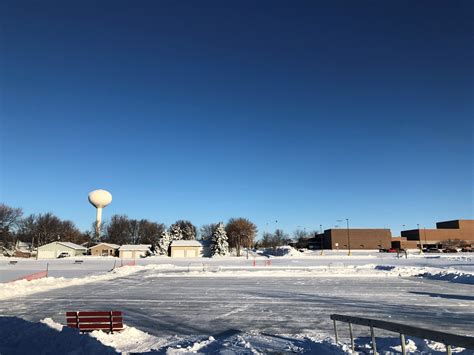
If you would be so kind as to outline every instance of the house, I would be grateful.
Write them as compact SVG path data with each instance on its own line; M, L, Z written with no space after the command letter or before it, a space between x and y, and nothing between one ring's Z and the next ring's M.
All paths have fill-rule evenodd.
M77 244L69 242L61 242L57 241L59 242L54 242L47 244L38 247L37 255L38 259L56 258L62 253L66 253L70 256L81 256L87 254L87 248Z
M15 250L23 252L30 252L31 250L31 243L27 242L17 241L15 246Z
M120 246L115 244L109 243L100 243L96 245L89 248L91 256L118 256Z
M119 249L119 256L120 258L129 259L133 259L137 258L144 257L150 252L151 245L122 245Z
M191 258L192 257L200 257L202 252L203 247L200 241L194 240L176 240L171 243L170 249L171 247L171 257Z

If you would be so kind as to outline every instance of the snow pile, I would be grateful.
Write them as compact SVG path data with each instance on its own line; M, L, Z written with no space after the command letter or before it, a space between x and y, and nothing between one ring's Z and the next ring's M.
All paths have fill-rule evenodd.
M474 284L474 273L466 271L461 271L453 268L449 268L443 269L431 267L411 267L403 266L399 267L395 266L375 265L375 270L381 270L386 272L392 275L397 275L401 277L423 277L428 279L448 281L456 283L470 284Z
M90 333L90 336L98 340L103 344L111 347L122 353L136 353L145 352L158 349L167 344L166 339L156 337L140 330L136 328L124 325L124 330L120 332L108 333L101 331L94 331Z
M294 248L290 246L281 246L276 249L276 255L286 257L299 257L303 256L303 253Z
M82 285L94 282L110 280L130 275L139 271L151 269L171 269L175 267L174 265L165 264L159 265L152 265L140 266L126 266L114 269L107 273L103 273L80 278L69 278L69 279L61 277L57 278L53 277L49 277L30 281L24 280L20 280L4 284L0 284L0 300L32 294L39 292L43 292L55 289L72 286Z
M278 246L280 247L273 248L269 248L261 249L257 251L257 254L261 256L274 257L293 257L291 258L304 256L304 253L301 252L294 248L290 246Z
M76 329L65 327L50 318L44 319L37 323L31 322L15 317L0 317L0 331L2 335L0 343L0 354L30 354L32 348L42 354L56 353L67 354L102 354L131 353L147 353L186 354L191 353L212 354L216 353L235 354L296 353L329 354L351 354L348 344L336 344L332 338L320 335L288 334L275 335L256 332L244 332L233 329L211 336L192 336L182 337L174 336L161 338L147 333L133 327L126 326L122 332L108 333L98 331L82 334ZM418 353L441 354L447 351L443 344L431 341L413 338L407 339L406 349L411 353ZM380 353L392 353L401 351L400 341L398 337L377 337L377 348ZM356 352L363 353L370 353L371 341L370 337L360 337L355 339ZM460 348L453 348L453 353L460 355L472 355L473 351Z
M106 346L97 340L89 336L80 334L78 330L70 328L64 327L50 319L46 319L41 322L31 322L15 317L0 317L0 354L62 354L86 355L93 354L117 354L114 348Z

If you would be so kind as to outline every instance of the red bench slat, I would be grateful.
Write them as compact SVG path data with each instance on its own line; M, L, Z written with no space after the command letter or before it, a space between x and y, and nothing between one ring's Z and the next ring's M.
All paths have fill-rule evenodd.
M88 317L90 318L79 317L78 319L74 318L67 318L67 322L70 323L75 323L79 320L79 323L110 323L111 320L110 317L96 318ZM113 318L112 316L112 322L122 322L123 318L114 316Z
M93 317L110 316L111 312L113 316L122 316L122 312L120 311L82 311L78 312L66 312L66 316L69 317L75 317L77 313L78 316Z
M66 312L67 327L77 328L82 332L97 330L110 331L122 330L124 326L123 323L122 311L80 311L78 312Z

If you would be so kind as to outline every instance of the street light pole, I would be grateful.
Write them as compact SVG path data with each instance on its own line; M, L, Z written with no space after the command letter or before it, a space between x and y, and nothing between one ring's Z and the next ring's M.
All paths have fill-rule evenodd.
M419 254L423 254L423 246L421 237L421 233L420 228L418 223L417 226L419 237L420 246L420 250Z
M347 228L348 247L348 256L351 256L351 252L350 239L349 220L350 219L346 218Z

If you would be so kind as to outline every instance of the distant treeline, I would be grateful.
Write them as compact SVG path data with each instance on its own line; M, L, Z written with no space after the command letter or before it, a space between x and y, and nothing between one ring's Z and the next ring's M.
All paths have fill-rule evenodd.
M0 247L10 249L14 247L17 241L27 242L31 243L33 248L55 241L66 241L89 246L101 241L117 244L151 244L154 248L158 246L163 236L170 235L174 240L179 239L191 240L195 239L204 240L211 240L219 224L217 223L203 225L198 229L189 220L179 220L167 228L165 224L143 219L138 220L130 218L125 215L113 215L109 221L103 222L98 236L94 223L89 231L81 232L72 221L60 219L52 213L34 214L24 217L22 208L13 208L0 202ZM225 225L225 230L230 248L234 248L239 255L241 248L264 247L275 247L287 244L290 240L289 235L279 228L273 233L264 232L261 240L256 241L257 231L256 224L245 218L231 218ZM293 240L301 240L315 233L308 233L302 230L298 230L293 233Z

